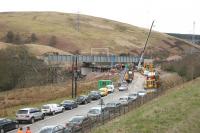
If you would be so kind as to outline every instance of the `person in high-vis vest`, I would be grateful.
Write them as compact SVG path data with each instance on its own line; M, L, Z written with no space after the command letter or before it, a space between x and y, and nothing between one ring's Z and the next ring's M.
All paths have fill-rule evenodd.
M23 133L23 129L24 128L20 127L17 132L18 133Z
M32 133L29 126L28 126L26 130L26 133Z

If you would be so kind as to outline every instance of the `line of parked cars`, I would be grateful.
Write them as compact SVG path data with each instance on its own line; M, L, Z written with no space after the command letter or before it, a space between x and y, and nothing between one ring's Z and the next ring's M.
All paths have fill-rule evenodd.
M107 89L98 91L92 91L87 95L82 95L78 96L75 100L65 100L58 104L55 103L42 105L40 109L32 107L19 109L16 113L16 120L13 120L5 118L0 118L0 133L4 133L11 130L16 129L18 126L18 124L26 122L27 123L33 123L36 121L45 119L45 116L49 115L53 115L64 112L66 110L71 110L78 107L78 105L82 104L86 104L91 102L93 100L97 100L104 96L108 95L109 92L114 92L114 86L109 86ZM46 128L40 133L47 133L44 131L48 131L53 130L51 131L57 130L61 130L59 129L65 130L59 125L55 126L52 126L48 128Z

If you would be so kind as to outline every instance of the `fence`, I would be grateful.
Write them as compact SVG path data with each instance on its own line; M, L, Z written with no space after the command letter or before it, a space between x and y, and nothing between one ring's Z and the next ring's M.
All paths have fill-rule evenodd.
M79 126L79 128L73 129L72 128L72 133L86 133L91 132L91 129L96 127L99 126L103 125L107 122L117 117L125 114L137 108L146 103L159 96L160 95L161 95L167 90L161 88L154 92L148 93L142 97L141 96L125 105L122 105L116 108L110 109L109 109L104 112L99 116L89 120L89 121Z

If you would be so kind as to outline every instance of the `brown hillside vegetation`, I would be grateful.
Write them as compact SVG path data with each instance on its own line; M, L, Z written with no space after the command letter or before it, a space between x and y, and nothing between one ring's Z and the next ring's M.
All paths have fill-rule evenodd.
M40 56L46 53L56 53L60 54L69 55L70 53L64 51L48 46L44 45L32 44L24 44L24 45L30 53L31 54L36 56ZM12 48L17 47L22 45L17 45L6 43L0 42L0 49L4 49L8 47L8 46L10 47L14 47Z
M13 12L9 13L0 13L0 37L2 41L5 41L5 36L9 30L16 34L18 33L22 39L29 36L33 33L35 33L38 39L37 43L42 44L49 45L49 40L52 36L56 36L57 41L55 47L71 53L79 51L83 54L89 54L92 48L109 48L109 53L120 54L131 54L138 55L140 52L145 42L148 33L148 29L145 29L122 23L110 20L94 17L84 15L80 15L79 30L77 30L77 14L71 14L52 12ZM155 57L165 58L171 56L176 55L180 55L186 52L191 45L184 41L175 38L168 35L157 32L153 32L151 36L149 44L149 48L147 51L147 55L151 55Z

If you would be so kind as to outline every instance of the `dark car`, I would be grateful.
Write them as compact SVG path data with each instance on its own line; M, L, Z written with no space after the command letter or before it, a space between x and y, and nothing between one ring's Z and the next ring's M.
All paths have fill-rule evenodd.
M107 103L105 108L110 111L117 110L119 110L122 105L121 104L119 101L115 101Z
M64 126L58 125L54 125L52 126L46 126L41 129L40 129L39 133L71 133L72 132L71 129L63 127Z
M78 104L73 100L65 100L60 104L66 109L70 109L70 110L74 108L77 108L78 106Z
M89 93L89 97L93 100L97 100L101 98L101 95L99 91L92 91Z
M77 103L80 104L86 104L91 102L91 100L90 96L84 95L80 95L82 96L78 96L76 100Z
M11 119L4 118L0 118L0 133L4 133L17 128L18 126L17 122L15 121L9 120Z
M82 115L78 116L80 115L76 116L75 116L70 119L66 124L66 127L70 128L73 132L77 132L82 130L81 129L86 127L90 125L91 123L91 119L90 118L86 116L80 116Z

